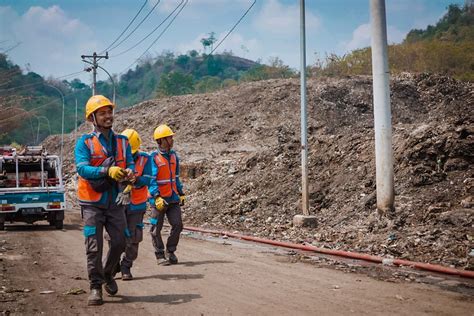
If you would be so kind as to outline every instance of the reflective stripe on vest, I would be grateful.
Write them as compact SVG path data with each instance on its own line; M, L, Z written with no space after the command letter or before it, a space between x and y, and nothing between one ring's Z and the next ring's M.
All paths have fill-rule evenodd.
M170 155L170 160L168 161L161 153L157 153L154 158L154 160L157 166L158 170L156 179L161 197L172 197L173 190L177 195L178 193L176 182L176 156L174 153Z
M95 134L93 137L85 140L85 142L90 151L91 158L89 162L91 166L99 167L104 161L108 157L106 148L101 144L97 136ZM77 194L80 201L85 202L99 202L103 194L95 191L87 180L79 176L78 179L78 190ZM117 145L117 149L115 159L116 162L115 165L125 169L126 166L126 150L128 143L126 139L121 139L114 135Z
M149 195L147 186L143 186L139 188L133 188L131 192L131 203L135 205L141 204L146 202L148 199ZM135 175L138 177L142 175L143 171L148 159L147 157L139 155L136 161L135 162Z

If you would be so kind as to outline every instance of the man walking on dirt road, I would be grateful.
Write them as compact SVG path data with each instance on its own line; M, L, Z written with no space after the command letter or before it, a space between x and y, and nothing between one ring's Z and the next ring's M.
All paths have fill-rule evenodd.
M79 175L77 196L81 207L81 213L84 224L84 231L87 260L87 268L91 291L88 301L88 305L103 305L102 290L102 283L108 295L115 295L119 289L113 277L113 272L119 261L121 253L125 250L127 230L125 214L125 206L118 205L116 201L119 191L118 182L126 180L134 182L134 163L129 142L126 136L114 133L112 129L115 104L101 94L90 97L86 105L86 119L94 125L94 129L91 133L83 135L76 145L75 152L76 167ZM102 261L103 243L103 231L104 227L110 237L110 247L103 265Z
M185 198L179 176L180 171L178 157L173 148L173 131L166 125L159 125L154 132L154 138L158 145L159 149L151 154L153 160L152 169L152 173L153 179L149 188L151 198L152 214L150 218L152 243L155 250L155 254L158 264L164 263L177 264L178 260L175 253L183 226L180 206L184 205ZM171 226L170 234L166 244L166 253L161 234L165 213ZM168 262L165 255L168 255Z
M146 211L147 203L149 195L148 186L152 180L151 171L151 160L148 155L144 152L139 151L141 143L141 139L137 131L133 129L126 129L121 134L127 137L131 146L131 150L135 164L135 174L136 180L134 184L130 195L131 199L126 212L127 227L130 234L130 238L128 238L124 254L120 263L120 269L123 281L132 280L131 268L138 255L139 244L143 239L143 218Z

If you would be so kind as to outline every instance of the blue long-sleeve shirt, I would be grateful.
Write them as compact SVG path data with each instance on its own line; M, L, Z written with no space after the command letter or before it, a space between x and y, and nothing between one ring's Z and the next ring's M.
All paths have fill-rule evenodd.
M140 156L147 157L147 161L144 167L142 175L138 177L134 185L135 188L140 188L144 186L148 186L149 187L151 183L153 178L152 173L152 157L146 153L138 151L132 156L136 164L138 159ZM132 211L142 211L146 210L146 202L140 204L136 204L130 203L129 208Z
M100 142L110 156L114 155L114 148L117 148L116 140L114 136L116 134L110 129L108 139L101 133L97 131L93 131L92 133L83 135L76 144L75 151L76 168L79 176L87 180L92 180L107 177L107 168L100 166L93 166L90 164L91 156L90 149L86 144L86 140L93 137L94 135L97 136ZM102 193L101 199L97 202L86 203L88 204L106 208L110 207L112 201L114 204L118 193L118 187L115 181L111 190ZM131 152L131 148L129 144L126 149L126 167L130 169L134 170L134 161ZM120 138L126 138L125 136L117 135Z
M173 191L172 196L170 197L164 198L167 203L179 203L179 195L183 195L183 187L179 177L180 173L180 168L178 156L174 150L168 152L164 152L159 150L150 153L150 158L152 161L152 180L149 186L149 190L151 197L149 201L151 205L154 205L154 199L160 195L156 179L158 172L158 166L156 165L154 157L160 152L169 163L171 154L176 154L176 183L178 194Z

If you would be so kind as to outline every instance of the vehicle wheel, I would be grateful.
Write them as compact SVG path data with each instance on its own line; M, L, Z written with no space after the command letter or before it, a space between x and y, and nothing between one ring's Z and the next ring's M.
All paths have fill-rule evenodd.
M58 229L63 229L63 220L56 220L55 223L55 228Z

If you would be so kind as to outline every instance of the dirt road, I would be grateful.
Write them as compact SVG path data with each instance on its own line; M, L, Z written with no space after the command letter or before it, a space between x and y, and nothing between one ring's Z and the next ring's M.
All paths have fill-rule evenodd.
M69 213L64 230L60 231L44 226L13 226L0 233L0 264L1 272L0 311L4 314L75 314L80 315L103 314L109 315L139 313L145 315L310 315L362 314L379 315L385 314L422 315L470 315L474 309L473 283L469 281L467 290L463 293L446 290L438 286L417 283L380 281L361 273L349 273L302 262L295 262L283 251L269 247L245 243L229 239L206 238L184 233L178 252L180 264L173 266L156 266L148 233L141 245L140 254L133 271L136 280L128 282L118 280L119 294L114 297L105 297L106 304L99 307L86 307L87 294L69 295L64 294L71 289L88 289L82 231L78 213ZM457 281L445 280L444 285ZM431 276L434 280L440 276Z

